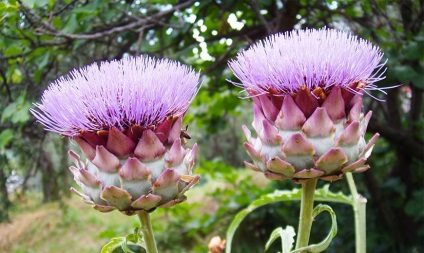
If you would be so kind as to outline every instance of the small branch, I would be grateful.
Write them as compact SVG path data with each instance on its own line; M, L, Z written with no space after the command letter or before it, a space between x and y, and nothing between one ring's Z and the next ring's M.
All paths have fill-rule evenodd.
M140 53L143 41L144 35L144 27L140 29L138 38L137 43L136 50L136 54L134 55L139 56L140 54Z
M230 56L231 58L231 53L232 51L235 47L238 44L239 40L235 40L231 45L226 51L225 54L222 55L215 60L212 65L207 68L200 74L205 75L206 75L213 71L216 68L222 64L222 62L227 61Z
M79 0L73 0L70 2L61 9L54 13L53 12L53 16L57 16L64 12L65 11L71 6L77 2Z
M251 6L255 12L261 22L262 22L266 29L268 34L270 34L274 33L274 29L271 25L260 12L260 10L258 2L255 0L251 0Z
M58 37L62 37L70 39L86 39L88 40L100 38L122 32L127 30L136 29L141 26L152 23L157 23L161 18L165 16L173 13L178 10L186 8L193 4L195 1L191 0L178 5L168 10L157 13L145 18L136 20L125 25L118 26L114 27L109 30L88 34L76 34L64 33L58 30L53 27L48 23L40 18L35 12L28 8L22 5L23 9L32 16L38 19L45 28L44 33L50 35Z
M374 13L378 15L376 15L377 17L379 16L383 17L386 21L386 25L390 28L392 36L396 36L396 30L393 24L390 20L386 13L383 11L381 9L378 5L375 0L369 0L369 2Z

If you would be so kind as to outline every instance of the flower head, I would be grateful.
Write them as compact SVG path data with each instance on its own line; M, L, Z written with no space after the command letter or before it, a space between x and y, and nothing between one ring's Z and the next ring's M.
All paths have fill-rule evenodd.
M308 29L272 35L266 39L257 43L250 48L238 54L237 58L229 63L229 65L246 90L254 90L260 94L269 92L270 90L282 95L296 93L302 88L306 88L312 91L318 88L326 90L331 89L334 85L353 91L352 84L362 83L368 89L376 88L374 83L384 78L374 70L381 69L384 65L381 61L383 55L378 47L365 40L360 39L348 32L330 29Z
M119 61L103 62L99 65L95 64L72 71L68 76L60 78L50 85L43 95L40 104L35 104L41 112L35 110L31 111L39 121L48 130L67 136L78 136L82 131L93 132L105 130L115 127L121 131L137 125L143 128L156 125L164 121L166 117L183 115L187 109L190 101L197 92L199 75L189 68L176 62L164 59L158 60L148 57L127 58Z
M151 211L160 206L170 206L185 200L184 193L199 181L200 175L191 175L197 148L196 144L190 149L183 149L185 144L181 136L182 118L199 87L198 83L199 75L189 68L176 62L145 57L138 57L92 65L73 71L66 77L62 77L50 85L43 95L41 104L36 104L38 110L31 111L47 130L71 137L75 140L88 160L86 163L82 162L80 156L71 150L69 153L76 166L69 167L82 191L71 189L97 210L105 212L117 209L125 214L131 215L141 211Z
M384 65L381 61L383 55L377 47L346 32L328 29L316 30L312 29L273 35L242 52L229 64L235 75L240 79L245 90L254 101L254 120L252 125L259 138L253 138L248 128L244 126L243 130L248 140L245 144L248 153L254 163L245 162L247 167L263 172L268 178L281 180L288 178L296 182L317 178L333 181L341 178L344 172L362 172L370 167L365 163L379 135L377 133L367 145L364 138L367 126L371 116L371 111L365 115L362 111L362 94L365 89L378 89L374 83L382 78L381 70Z

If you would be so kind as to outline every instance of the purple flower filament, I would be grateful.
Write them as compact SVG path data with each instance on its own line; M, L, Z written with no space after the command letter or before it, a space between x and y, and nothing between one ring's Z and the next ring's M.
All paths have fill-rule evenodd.
M303 87L313 90L317 88L328 90L335 85L354 92L349 86L354 83L363 83L368 90L379 89L373 84L384 78L382 69L385 63L381 63L383 54L378 47L347 32L323 28L318 30L313 29L288 32L273 35L238 54L237 58L228 64L238 79L242 82L241 86L247 90L254 90L260 94L267 93L271 89L282 95L296 93Z
M60 78L51 84L43 94L40 104L35 104L38 110L30 110L42 125L46 128L44 129L67 136L76 136L82 131L96 132L102 130L107 130L113 127L123 130L135 125L146 127L159 124L169 116L180 116L185 113L192 99L196 94L199 88L198 81L200 75L190 68L177 62L164 59L160 60L148 57L137 57L91 65L71 71L69 75Z

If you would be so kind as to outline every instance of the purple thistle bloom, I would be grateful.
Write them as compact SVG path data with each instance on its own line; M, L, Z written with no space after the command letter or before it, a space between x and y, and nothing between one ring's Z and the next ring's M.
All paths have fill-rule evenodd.
M60 78L50 85L43 95L41 104L36 104L38 110L31 111L38 121L44 125L46 130L72 137L79 146L87 161L83 162L79 155L72 151L68 152L75 165L69 168L81 190L71 189L95 209L105 213L116 209L128 215L146 211L150 212L159 207L171 206L186 200L185 192L198 182L200 176L192 174L197 146L185 149L184 134L182 134L182 118L199 87L198 83L199 75L189 68L176 62L145 57L137 57L91 65L71 72L69 76Z
M365 140L365 133L372 113L363 114L362 95L365 89L371 90L375 89L380 90L374 83L382 79L384 63L380 63L383 55L378 47L347 32L328 29L311 29L273 35L242 52L229 65L242 84L241 85L253 100L254 119L252 125L258 137L254 138L248 128L244 126L243 130L247 139L244 146L254 163L245 162L246 167L262 172L270 179L277 180L289 179L295 182L301 182L315 178L331 181L338 180L347 172L362 172L368 169L367 160L379 135L375 134L367 144Z
M381 61L383 55L378 47L347 32L323 28L318 30L313 29L288 32L273 35L238 54L237 59L230 61L229 65L235 75L242 83L243 88L254 90L261 94L267 92L271 89L281 94L297 93L301 87L305 87L312 91L319 87L326 91L335 85L353 91L350 86L353 82L365 84L367 89L377 89L374 83L382 79L380 71L384 65ZM373 74L374 69L378 70Z
M69 76L61 77L49 86L43 94L40 104L36 104L39 110L31 110L34 116L44 125L47 130L67 136L76 136L82 131L96 132L114 127L123 130L135 125L146 127L163 122L165 118L172 115L177 116L184 114L199 88L198 84L199 74L193 70L179 63L164 59L158 60L148 57L139 57L107 62L103 62L99 65L93 64L70 72Z

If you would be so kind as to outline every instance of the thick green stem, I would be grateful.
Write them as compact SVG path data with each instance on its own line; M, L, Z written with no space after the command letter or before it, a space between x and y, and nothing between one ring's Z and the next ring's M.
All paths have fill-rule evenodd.
M346 176L348 183L353 199L353 208L355 220L355 233L356 249L356 253L366 253L366 205L367 199L362 196L358 194L352 173L346 173Z
M138 214L141 223L141 227L140 230L142 231L143 237L144 243L145 241L146 249L147 253L158 253L151 223L149 213L143 211Z
M314 205L314 195L317 182L317 179L310 179L302 184L302 191L301 206L299 219L298 236L297 235L296 250L303 247L308 246L311 230L313 218L312 216Z

